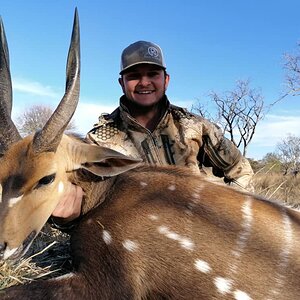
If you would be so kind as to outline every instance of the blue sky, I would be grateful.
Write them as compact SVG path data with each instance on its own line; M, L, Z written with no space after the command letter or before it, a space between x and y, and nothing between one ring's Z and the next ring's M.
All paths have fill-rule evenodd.
M171 79L167 94L172 103L188 108L200 101L207 102L209 93L213 90L219 93L234 89L237 80L250 80L252 88L259 89L264 97L266 104L274 102L284 91L283 54L296 52L300 36L300 0L284 0L271 1L213 0L207 1L195 0L185 1L171 0L94 1L40 0L1 0L0 13L4 22L10 51L10 58L14 92L14 104L13 113L14 119L21 112L32 105L42 103L55 107L63 94L65 81L65 66L75 6L79 12L81 32L81 48L82 62L80 103L74 118L78 129L82 133L86 133L97 120L98 115L103 112L111 112L118 104L121 90L117 82L120 62L120 53L127 45L138 40L149 40L157 43L162 47ZM289 134L300 135L300 107L299 96L287 98L275 106L257 128L256 135L248 151L248 157L260 159L268 152L274 151L276 143Z

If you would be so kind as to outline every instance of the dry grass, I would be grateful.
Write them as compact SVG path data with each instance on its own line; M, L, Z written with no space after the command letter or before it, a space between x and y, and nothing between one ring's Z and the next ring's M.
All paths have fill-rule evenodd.
M287 175L283 175L279 173L275 172L262 173L259 172L255 174L253 181L254 181L255 192L260 195L268 199L276 199L286 204L296 208L300 207L300 176Z
M0 262L0 290L13 285L29 282L35 279L55 277L66 273L71 270L71 263L69 247L69 236L60 232L52 228L47 224L35 240L28 253L20 260L14 264L7 262Z

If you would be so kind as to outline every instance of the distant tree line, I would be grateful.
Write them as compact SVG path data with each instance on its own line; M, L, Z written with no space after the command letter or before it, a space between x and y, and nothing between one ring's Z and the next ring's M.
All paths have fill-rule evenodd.
M292 175L297 176L300 172L300 137L293 135L288 135L287 137L282 139L282 141L277 144L274 152L267 153L260 161L250 160L250 162L255 172L259 172L263 171L265 173L275 172L276 173L280 173L284 175Z

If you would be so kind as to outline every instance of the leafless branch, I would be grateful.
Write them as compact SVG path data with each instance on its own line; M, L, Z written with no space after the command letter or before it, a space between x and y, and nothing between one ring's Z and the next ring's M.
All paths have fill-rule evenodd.
M247 148L253 137L258 123L265 115L265 107L262 95L259 91L250 88L249 80L246 81L240 80L236 83L234 90L225 92L224 94L219 94L213 91L209 95L210 99L215 105L217 109L217 117L213 118L223 129L224 134L228 134L230 139L237 147L242 148L242 154L246 156ZM205 108L202 105L200 113L203 117L208 117L205 114Z
M17 126L19 131L22 136L26 136L34 133L38 130L42 128L50 117L52 115L53 111L50 107L42 105L33 105L26 110L17 117ZM75 130L76 127L74 121L71 121L68 126L66 130Z

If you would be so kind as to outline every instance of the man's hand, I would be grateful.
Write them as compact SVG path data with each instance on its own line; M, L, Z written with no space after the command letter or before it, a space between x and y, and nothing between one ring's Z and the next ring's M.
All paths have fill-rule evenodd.
M66 189L59 202L52 214L52 217L56 218L55 219L55 223L57 222L60 224L64 224L74 220L75 219L80 215L81 211L81 207L83 195L83 191L82 188L76 185L70 183Z

